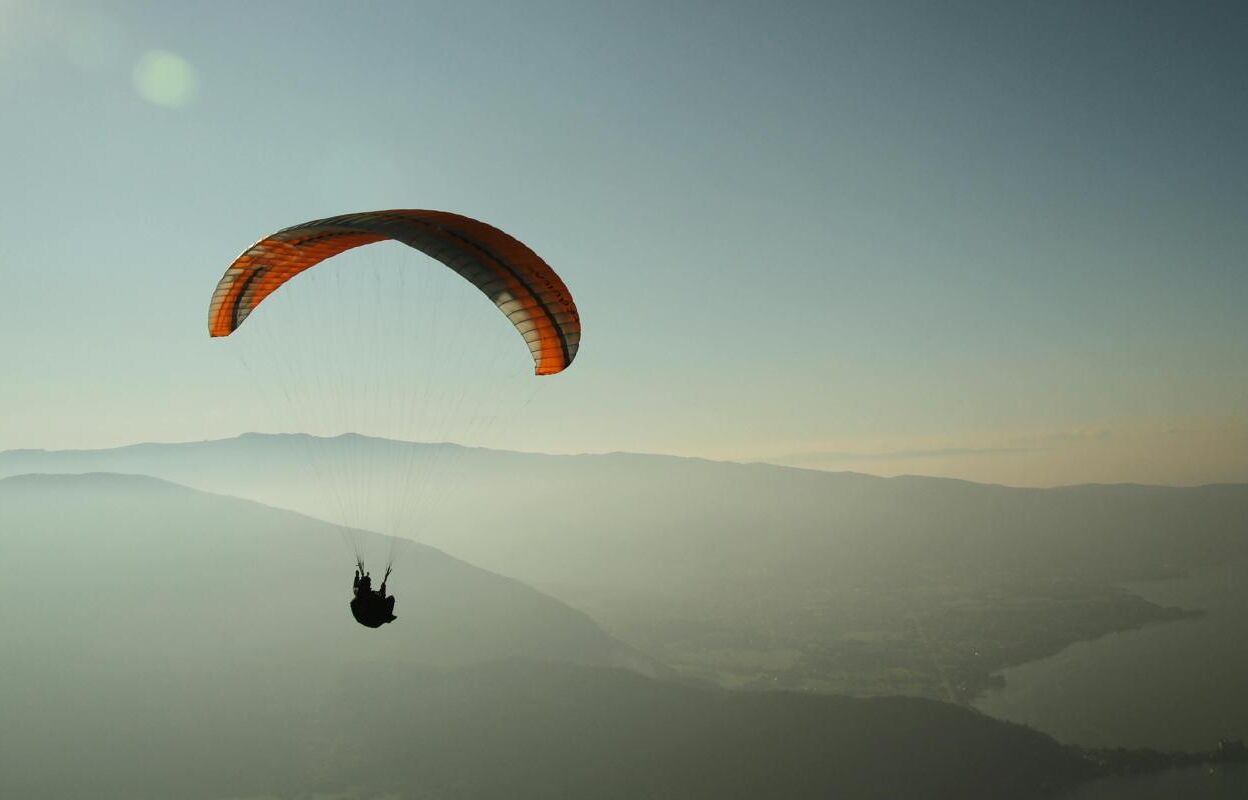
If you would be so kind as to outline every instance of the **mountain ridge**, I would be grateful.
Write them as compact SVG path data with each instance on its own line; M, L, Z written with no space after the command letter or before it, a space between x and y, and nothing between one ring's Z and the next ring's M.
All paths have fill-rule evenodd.
M443 447L502 454L554 458L611 457L634 457L652 459L663 459L745 467L761 467L791 472L843 476L854 476L887 481L916 480L956 483L1024 491L1043 491L1092 487L1134 487L1164 489L1194 489L1215 486L1248 486L1248 482L1223 481L1197 484L1159 484L1132 482L1090 482L1044 486L1026 486L978 481L963 478L906 473L888 476L853 470L830 470L798 466L757 459L744 460L720 459L698 456L618 450L557 453L499 448L448 441L437 442L399 439L349 432L332 435L320 435L303 433L246 431L231 437L176 441L147 441L88 448L13 448L0 451L0 457L41 455L50 456L79 456L137 450L145 448L173 448L225 444L230 442L293 439L320 441L355 439L390 445L437 448Z

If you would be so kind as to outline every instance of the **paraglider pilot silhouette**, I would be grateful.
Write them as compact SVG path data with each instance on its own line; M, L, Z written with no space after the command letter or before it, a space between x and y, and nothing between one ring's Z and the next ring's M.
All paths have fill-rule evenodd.
M398 618L393 613L395 597L386 594L386 582L391 571L388 566L379 590L372 590L370 574L365 571L362 563L358 561L353 584L354 596L350 606L354 618L362 625L375 629Z

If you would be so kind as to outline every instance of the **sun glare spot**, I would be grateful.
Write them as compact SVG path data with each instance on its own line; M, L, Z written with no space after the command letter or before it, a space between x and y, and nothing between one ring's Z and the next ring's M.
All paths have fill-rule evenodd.
M154 50L146 53L138 60L133 71L133 78L136 90L144 99L156 105L168 108L184 108L193 101L197 88L197 80L194 68L185 60L176 54L166 51Z

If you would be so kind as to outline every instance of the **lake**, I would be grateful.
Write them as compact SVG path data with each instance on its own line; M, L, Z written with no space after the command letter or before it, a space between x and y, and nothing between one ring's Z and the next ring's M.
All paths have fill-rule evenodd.
M983 697L975 706L991 716L1027 724L1066 743L1094 746L1149 747L1164 750L1211 750L1220 738L1248 738L1248 563L1235 563L1200 571L1183 578L1129 585L1128 589L1158 604L1206 610L1203 618L1154 625L1073 645L1055 656L1003 671L1006 686Z
M1237 765L1211 770L1205 767L1176 770L1149 775L1110 779L1094 782L1063 796L1062 800L1170 800L1196 798L1203 800L1242 800L1248 796L1248 767Z

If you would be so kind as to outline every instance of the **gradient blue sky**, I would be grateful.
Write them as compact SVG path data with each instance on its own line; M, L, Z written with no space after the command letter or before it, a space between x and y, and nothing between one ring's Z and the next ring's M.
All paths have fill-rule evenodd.
M486 443L544 451L653 451L892 474L910 472L1030 485L1127 480L1173 483L1248 480L1248 110L1248 11L1242 3L436 3L69 3L0 0L0 272L6 293L0 328L0 448L102 446L133 441L201 439L283 427L281 415L255 401L237 361L204 334L207 296L226 265L244 246L274 228L333 213L388 207L443 208L486 219L530 243L567 278L583 313L586 339L575 367L539 387L521 428ZM152 51L172 52L189 64L193 80L159 105L141 94Z

